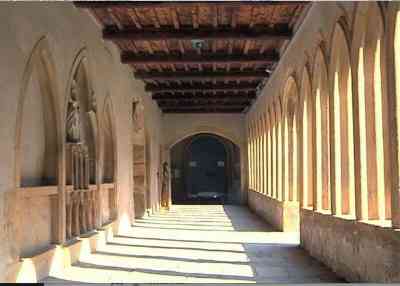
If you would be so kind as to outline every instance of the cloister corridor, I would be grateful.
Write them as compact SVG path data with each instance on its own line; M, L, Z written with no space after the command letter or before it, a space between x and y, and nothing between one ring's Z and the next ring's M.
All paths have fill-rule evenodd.
M136 221L129 233L115 236L109 243L92 254L82 257L76 264L66 269L64 274L57 277L47 277L43 282L50 283L73 282L104 283L122 282L137 283L300 283L320 283L343 282L329 270L299 247L299 233L277 232L253 214L246 207L226 205L174 205L169 212L163 212Z
M40 282L74 284L94 282L117 283L400 283L400 1L78 1L0 1L0 260L0 283L35 283Z

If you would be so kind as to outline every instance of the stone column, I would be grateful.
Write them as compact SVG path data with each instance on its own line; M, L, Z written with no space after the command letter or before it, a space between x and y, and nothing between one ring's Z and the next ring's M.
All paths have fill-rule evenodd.
M278 135L277 128L278 126L276 114L276 108L272 107L271 117L272 119L272 144L271 148L272 154L272 169L273 177L272 190L273 192L272 197L275 199L279 198L278 197L278 170L279 164L277 159L278 157Z
M341 159L341 115L340 104L339 81L338 76L336 71L334 79L334 89L333 93L329 98L329 113L330 119L329 117L330 153L330 165L331 209L333 215L342 215L342 189L343 191L341 180L342 168Z
M298 142L301 142L298 137L299 137L298 126L297 114L294 114L292 124L291 131L291 135L292 139L291 142L292 157L291 180L292 200L294 201L298 201L299 199L299 175L298 171L299 163L299 157L298 146L299 148Z
M266 193L265 186L266 179L265 172L266 168L265 163L265 119L263 113L260 118L260 127L261 125L260 132L260 151L261 149L260 156L260 160L261 162L260 167L261 165L260 172L261 184L260 189L263 195L264 194Z
M277 147L277 154L276 158L277 162L277 197L278 200L282 201L283 197L283 184L282 186L283 180L283 154L282 149L283 145L282 134L282 118L279 111L278 113L277 111L276 122L276 133L277 141L276 139Z
M268 184L270 179L268 175L269 166L268 163L268 121L267 123L268 118L268 114L266 112L263 119L264 123L263 142L263 151L264 169L263 167L264 175L263 173L264 181L264 194L267 195L269 194Z
M273 179L272 170L272 154L271 150L272 142L272 134L271 130L272 126L271 122L271 118L269 110L267 112L267 164L268 168L267 172L268 182L267 193L269 197L272 197L272 183Z
M254 174L253 155L254 151L253 144L253 124L251 121L249 124L249 131L250 139L249 137L250 149L250 174L249 183L250 189L254 190Z
M282 137L283 153L281 158L283 166L282 171L282 201L288 201L289 199L289 145L289 137L288 114L283 112L281 124L282 128Z

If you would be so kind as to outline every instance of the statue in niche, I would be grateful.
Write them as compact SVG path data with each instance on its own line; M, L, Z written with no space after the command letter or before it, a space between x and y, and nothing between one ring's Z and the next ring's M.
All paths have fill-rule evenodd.
M142 106L140 106L138 101L135 101L133 104L133 117L132 115L133 123L133 130L136 134L137 133L143 129L144 123L144 119L141 113Z
M95 97L95 93L92 89L90 92L89 99L89 112L92 111L95 113L97 112L97 106Z
M68 100L67 119L66 127L67 137L67 142L73 143L77 143L80 142L80 129L81 125L80 120L80 114L79 116L80 109L78 99L78 94L77 85L75 79L72 80L71 88L71 92Z

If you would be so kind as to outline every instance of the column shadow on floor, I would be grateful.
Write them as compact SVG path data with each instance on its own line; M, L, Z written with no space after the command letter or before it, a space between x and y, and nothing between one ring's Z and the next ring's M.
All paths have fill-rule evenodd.
M239 206L221 205L209 205L203 206L186 205L184 206L174 206L169 213L159 213L136 221L131 230L121 235L114 236L112 240L96 252L81 259L61 276L48 278L45 282L75 282L152 283L212 283L216 282L235 283L302 283L345 282L300 248L298 234L277 232L247 209Z

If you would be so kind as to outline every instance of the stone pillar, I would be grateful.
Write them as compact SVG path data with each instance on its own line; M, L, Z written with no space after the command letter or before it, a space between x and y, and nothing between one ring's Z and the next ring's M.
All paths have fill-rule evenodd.
M263 119L264 123L263 142L264 150L263 148L263 153L264 169L263 167L264 175L263 173L264 181L264 193L265 195L269 195L269 190L268 185L270 178L268 175L269 168L268 161L268 120L268 115L266 112Z
M249 125L249 147L250 151L249 160L249 185L250 189L254 189L253 182L254 167L253 166L253 131L252 122L250 122Z
M291 174L291 180L292 200L294 201L298 201L299 197L298 193L299 189L298 167L299 163L298 159L298 141L299 143L298 137L299 133L298 132L298 127L297 114L294 114L292 123L291 132L291 150L292 158L291 165L292 163Z
M260 141L259 143L260 137L259 124L259 120L256 120L255 124L256 126L255 130L256 130L256 169L256 191L259 192L260 192L260 160L259 162L260 156Z
M276 123L276 134L277 140L276 138L277 148L277 154L276 158L277 164L277 173L276 171L277 179L277 199L281 201L283 196L282 191L283 191L282 187L283 177L282 178L283 165L282 144L283 144L282 135L282 125L280 113L277 110Z
M281 125L282 127L282 142L283 148L282 161L283 165L282 172L282 201L289 201L289 165L291 164L289 161L289 133L288 118L288 114L285 112L282 117L282 121Z
M273 179L272 170L272 151L271 153L272 147L272 134L271 129L272 127L271 118L269 110L267 112L267 164L268 168L267 172L268 182L267 193L269 197L272 197L272 183Z
M259 121L260 119L260 191L263 195L265 193L264 184L265 181L264 172L265 167L264 162L264 131L265 133L264 126L265 124L263 115L261 115Z
M317 211L322 210L322 204L321 200L322 196L321 192L322 188L322 162L321 155L322 151L321 142L321 105L320 92L318 89L314 98L313 111L313 140L312 144L313 148L313 168L315 176L313 178L313 209Z
M277 118L276 109L274 106L272 109L272 121L273 126L272 133L272 151L273 157L272 155L273 175L273 197L274 199L278 199L278 173L279 163L277 159L278 157L278 125Z
M341 180L342 167L341 160L341 116L340 103L339 82L338 76L336 71L334 79L334 90L333 94L329 98L329 115L330 144L330 170L331 202L331 209L333 215L342 215L342 189L343 191Z

